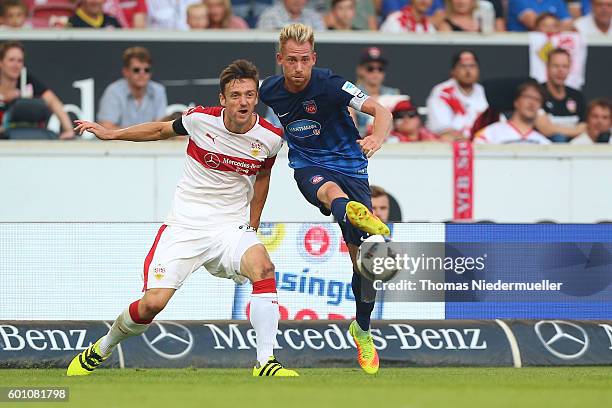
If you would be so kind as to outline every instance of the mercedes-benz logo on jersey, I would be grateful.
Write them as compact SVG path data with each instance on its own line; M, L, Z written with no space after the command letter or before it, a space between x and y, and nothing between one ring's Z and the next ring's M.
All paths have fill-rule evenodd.
M553 355L564 360L572 360L580 357L588 350L589 344L589 338L587 333L583 328L576 324L569 322L558 320L545 320L537 323L534 327L535 332L545 348Z
M207 153L204 158L204 161L206 165L210 168L218 168L221 162L220 159L216 154L212 153Z
M142 336L145 342L151 349L154 352L161 357L172 360L181 358L187 355L193 347L194 341L194 337L188 328L180 324L167 321L162 323L158 322L154 322Z

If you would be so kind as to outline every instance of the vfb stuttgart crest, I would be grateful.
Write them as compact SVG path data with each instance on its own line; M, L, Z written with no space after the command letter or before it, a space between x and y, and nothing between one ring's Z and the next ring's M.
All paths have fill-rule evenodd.
M310 114L316 114L317 112L317 106L314 100L307 100L309 101L304 101L303 104L305 111Z
M257 157L261 151L262 149L262 145L260 141L259 140L255 140L257 141L251 143L251 152L254 157Z
M156 265L153 270L154 276L157 280L162 280L165 275L166 270L165 267L160 264Z

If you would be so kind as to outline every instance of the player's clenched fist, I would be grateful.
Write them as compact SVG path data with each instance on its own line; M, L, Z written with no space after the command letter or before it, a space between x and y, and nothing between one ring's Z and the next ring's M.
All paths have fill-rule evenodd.
M369 135L362 139L356 142L361 146L363 152L366 156L368 158L372 157L375 152L379 150L383 142L383 140L373 135Z

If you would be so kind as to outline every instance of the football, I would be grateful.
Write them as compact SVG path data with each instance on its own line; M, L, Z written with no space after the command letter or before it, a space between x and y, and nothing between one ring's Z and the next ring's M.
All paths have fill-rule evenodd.
M385 282L393 278L399 270L394 263L391 267L390 261L384 262L387 258L395 259L396 253L391 246L391 239L380 235L372 235L363 241L358 249L356 262L358 271L362 276L371 281L380 280Z

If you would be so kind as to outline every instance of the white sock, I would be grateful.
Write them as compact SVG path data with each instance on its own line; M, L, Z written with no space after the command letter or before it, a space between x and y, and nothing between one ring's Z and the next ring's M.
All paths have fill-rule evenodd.
M99 347L100 347L100 352L105 356L111 353L111 352L118 343L130 337L139 335L146 331L151 324L139 324L134 322L131 316L128 308L123 311L117 318L111 327L108 333L103 337Z
M268 360L273 354L273 350L278 329L278 324L280 316L277 297L277 293L260 293L251 295L250 308L250 321L256 333L257 349L257 359L261 367L266 364Z

